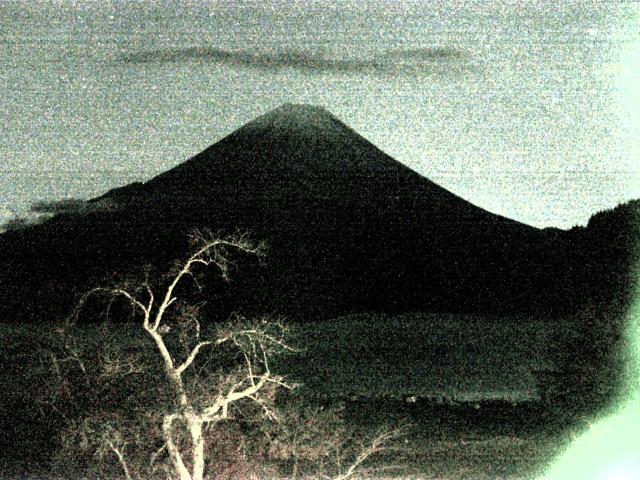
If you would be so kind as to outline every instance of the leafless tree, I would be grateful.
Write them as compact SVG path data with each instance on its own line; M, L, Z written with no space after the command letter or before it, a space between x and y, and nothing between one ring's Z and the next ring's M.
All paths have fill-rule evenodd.
M162 415L161 430L164 444L157 453L166 452L174 476L182 480L203 480L205 473L206 430L219 422L229 418L230 407L241 400L256 403L267 417L275 419L276 413L270 406L269 386L291 388L282 378L271 371L270 356L277 351L293 350L285 341L286 328L280 320L267 318L252 322L239 317L221 327L209 338L202 338L198 307L180 305L177 290L188 279L196 280L196 269L214 267L225 279L229 271L229 251L233 250L255 255L261 255L261 246L252 244L244 235L222 240L208 233L195 232L192 237L195 250L186 261L178 264L161 290L153 286L148 274L144 281L132 288L125 286L92 289L83 296L78 311L92 295L105 295L110 299L123 298L131 305L145 333L151 338L162 363L164 379L171 387L172 407ZM241 356L243 366L232 373L222 376L213 388L205 388L196 376L187 374L207 350L213 350L228 346L235 347ZM124 476L129 480L135 475L126 458L124 440L111 429L106 429L113 433L104 432L102 446L110 451L121 466ZM182 323L180 343L183 348L178 350L167 337L177 322ZM134 372L137 366L108 359L109 367L117 371Z
M385 452L404 447L404 443L397 442L410 431L410 424L404 420L380 426L371 432L369 426L362 429L350 424L350 410L345 402L321 400L301 389L291 392L282 391L276 406L281 420L277 422L258 421L259 427L268 443L267 457L272 462L278 464L282 477L291 480L346 480L354 478L370 478L384 470L401 468L396 461L393 465L371 468L371 461Z
M257 418L256 413L270 424L279 424L278 442L271 436L265 450L241 447L258 453L248 467L253 469L265 451L277 452L274 456L294 462L293 472L277 476L293 478L348 480L363 473L365 463L405 430L401 427L381 431L368 442L360 441L343 427L335 431L332 415L326 423L306 405L288 405L284 409L277 401L276 390L294 387L272 371L272 355L297 351L287 343L287 328L280 319L269 317L250 321L236 314L228 321L214 326L201 324L201 306L187 300L187 290L195 285L199 288L203 270L213 268L225 279L230 275L232 252L262 256L263 247L252 243L244 236L222 239L208 232L194 232L192 236L193 253L158 280L147 269L143 279L90 290L83 295L74 314L62 331L64 355L53 359L54 382L64 394L62 401L69 403L74 395L68 391L67 378L75 376L79 388L94 391L82 398L94 404L91 410L75 419L66 418L69 428L63 451L74 452L80 447L93 453L110 475L116 473L127 480L162 477L183 480L202 480L215 477L221 467L211 455L216 449L225 451L225 428L236 428L237 422L227 423L224 429L220 422L234 418L235 413L253 406L251 418ZM107 317L117 301L131 308L134 328L145 341L145 355L128 351L128 345L136 343L122 338L111 330L104 334L108 345L94 346L101 341L95 338L91 360L83 358L82 343L69 333L83 311L90 311L88 301L96 296L106 303ZM127 389L125 409L113 392L119 388ZM319 425L310 429L307 419L312 417ZM305 472L297 471L300 459L305 461ZM111 404L102 406L101 398L110 398ZM249 443L261 444L255 438L247 437ZM244 444L245 436L231 438Z
M378 433L368 442L362 442L356 452L355 456L345 463L340 457L340 452L336 452L339 461L335 462L336 472L332 475L319 474L316 478L326 480L348 480L362 474L363 465L371 457L383 451L387 448L389 442L405 434L407 429L406 425L402 425L395 428L383 430Z

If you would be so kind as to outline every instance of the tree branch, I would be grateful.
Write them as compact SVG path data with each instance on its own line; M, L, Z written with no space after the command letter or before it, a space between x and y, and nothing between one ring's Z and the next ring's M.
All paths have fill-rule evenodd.
M125 290L120 288L110 290L115 295L119 295L123 296L129 300L131 304L139 308L145 315L146 318L150 313L146 306L131 294Z
M215 421L226 417L225 413L222 416L217 413L221 411L226 412L228 405L241 399L249 397L259 391L266 383L268 379L268 372L256 378L260 378L257 383L252 381L252 385L240 391L235 391L235 388L238 387L248 380L248 377L246 377L235 385L224 397L218 397L213 405L205 409L202 415L203 421L208 422Z
M347 469L344 473L340 474L331 480L347 480L353 476L364 461L374 454L384 450L384 444L390 440L400 435L405 429L405 427L399 427L393 430L382 432L373 439L370 446L363 449Z
M258 251L243 239L235 240L225 240L216 239L206 241L196 252L191 255L179 270L168 287L155 319L153 328L158 329L165 311L175 300L173 296L173 292L184 276L191 273L191 269L194 264L200 264L207 266L214 264L225 274L226 270L224 263L220 259L212 258L204 258L205 255L221 246L229 246L250 253ZM201 235L195 234L201 237Z
M127 462L126 462L122 453L119 449L115 447L111 441L108 441L109 448L113 451L117 458L124 472L125 478L127 480L133 480L129 470Z
M176 369L176 374L181 375L193 362L201 349L206 346L214 344L210 341L202 341L196 345L196 346L191 352L187 359Z

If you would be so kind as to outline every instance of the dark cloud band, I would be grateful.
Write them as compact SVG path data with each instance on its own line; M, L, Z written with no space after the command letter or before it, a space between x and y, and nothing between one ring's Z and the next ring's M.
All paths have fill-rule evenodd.
M436 48L400 49L386 51L372 57L359 59L335 59L320 53L311 53L295 50L288 50L274 53L256 52L245 50L229 50L205 47L191 47L186 48L139 51L124 55L120 60L131 64L154 63L179 63L191 61L211 62L267 70L277 70L291 68L312 72L343 72L347 73L376 72L388 73L407 68L415 70L433 68L436 64L449 61L461 61L467 56L464 51L450 48Z

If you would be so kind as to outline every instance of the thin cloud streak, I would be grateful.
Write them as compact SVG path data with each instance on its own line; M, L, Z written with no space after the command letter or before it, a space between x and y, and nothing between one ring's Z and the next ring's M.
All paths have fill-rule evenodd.
M180 63L195 61L232 65L263 70L274 71L291 68L313 73L400 73L407 70L411 73L433 70L437 65L454 63L458 64L468 57L467 52L457 49L440 47L411 49L398 49L386 51L372 57L351 59L332 58L321 53L311 53L298 50L289 50L272 53L243 50L230 50L208 47L190 47L184 48L140 51L120 56L121 61L128 64L165 63Z
M467 51L451 47L419 47L421 48L387 50L384 54L384 58L389 59L398 59L424 61L429 61L464 60L469 57L469 53Z

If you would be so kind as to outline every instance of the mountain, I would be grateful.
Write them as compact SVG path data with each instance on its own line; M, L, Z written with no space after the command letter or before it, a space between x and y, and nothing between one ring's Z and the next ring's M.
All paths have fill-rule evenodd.
M207 228L225 234L239 230L268 245L268 255L262 264L247 258L235 258L236 271L229 286L211 278L204 287L214 314L224 315L235 309L250 312L274 312L297 318L324 318L346 313L418 311L497 312L563 309L572 293L572 279L564 275L570 242L563 241L567 232L551 229L542 230L487 212L444 189L388 156L321 107L285 105L252 121L189 160L147 182L120 187L90 201L82 213L62 213L42 224L0 235L1 318L43 319L68 313L76 293L105 281L105 275L139 273L142 265L151 264L160 269L188 253L186 233L194 227Z
M231 210L248 203L261 210L282 205L292 207L295 202L308 203L346 201L350 206L367 210L380 209L388 210L409 203L419 208L426 208L443 219L467 217L485 222L515 225L514 221L501 218L483 211L447 191L393 159L338 120L322 107L287 104L256 119L188 161L142 185L137 183L129 189L125 187L108 193L99 199L171 196L171 203L187 203L214 200L228 203Z

